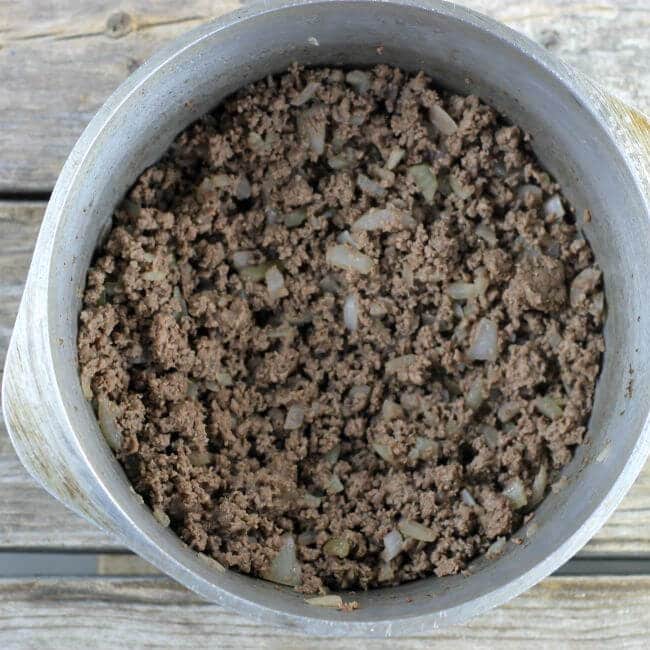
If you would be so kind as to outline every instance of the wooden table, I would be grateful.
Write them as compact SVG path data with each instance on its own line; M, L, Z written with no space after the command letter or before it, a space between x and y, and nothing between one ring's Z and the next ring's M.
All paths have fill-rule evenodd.
M128 0L121 2L62 0L0 0L0 365L4 357L38 228L48 197L63 162L83 128L113 89L160 45L188 29L237 6L237 0ZM120 547L115 541L64 508L35 484L21 467L0 422L0 648L117 647L319 648L337 650L350 646L347 640L308 639L262 626L199 599ZM534 648L586 646L649 647L650 626L650 465L606 526L563 570L509 604L464 626L413 639L354 642L358 648L450 648L469 647ZM463 4L490 15L523 32L642 110L650 113L650 0L466 0Z

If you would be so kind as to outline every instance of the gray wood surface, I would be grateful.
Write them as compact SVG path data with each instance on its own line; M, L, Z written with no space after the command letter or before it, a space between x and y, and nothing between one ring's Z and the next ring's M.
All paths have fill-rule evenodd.
M342 650L352 647L362 650L444 650L476 648L498 648L502 650L539 650L551 648L648 648L647 631L650 626L650 577L612 578L550 578L510 603L465 625L410 638L386 640L305 638L255 622L214 605L203 603L195 596L165 578L128 579L123 578L14 580L0 581L0 646L5 650L24 650L28 648L92 648L98 650L120 648L197 648L289 650L308 648L315 650Z
M238 0L132 0L127 3L107 3L102 0L64 0L54 3L50 0L0 1L0 192L46 191L51 189L62 164L75 141L97 109L122 80L164 42L210 18L235 8ZM580 0L466 0L461 3L492 16L536 39L558 55L599 80L606 87L645 110L650 110L650 2L646 0L599 0L595 2Z

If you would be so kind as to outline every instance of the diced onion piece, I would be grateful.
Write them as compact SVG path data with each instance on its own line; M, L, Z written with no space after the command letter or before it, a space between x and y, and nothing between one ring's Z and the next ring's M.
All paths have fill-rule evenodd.
M600 280L601 272L598 268L588 267L582 271L575 277L571 283L569 295L571 306L575 308L582 304L588 294L596 288Z
M482 318L478 323L474 332L474 337L467 354L470 359L482 361L496 361L497 357L497 328L494 322L486 318Z
M299 226L303 224L307 218L308 214L306 208L302 207L292 211L283 216L283 220L285 224L288 228L294 228Z
M336 280L332 275L325 275L319 284L320 288L325 292L334 294L338 294L341 290L341 287Z
M481 223L476 228L476 233L478 237L482 239L490 246L497 246L498 240L494 230L485 224Z
M276 300L286 294L286 290L284 286L284 278L281 272L277 268L276 266L271 266L266 272L265 277L268 293L271 300Z
M495 427L489 425L481 424L478 428L483 437L484 437L487 444L491 449L496 449L499 444L499 433Z
M165 274L160 271L149 271L142 273L141 277L147 281L160 281L165 278Z
M327 595L317 596L305 599L306 603L313 606L326 607L342 609L343 607L343 601L341 596L336 594L329 594Z
M550 216L554 215L558 218L562 218L565 214L565 210L561 200L560 196L556 194L549 199L544 203L544 212L546 216Z
M244 200L250 198L252 190L250 183L246 177L247 176L243 176L238 179L237 184L235 188L235 192L236 198L240 200Z
M476 410L480 407L486 397L483 379L479 377L472 383L465 397L465 403L470 409Z
M374 318L381 318L387 314L387 310L386 306L383 301L377 300L370 303L368 310L370 315Z
M324 152L325 146L326 122L323 118L322 112L318 106L314 106L302 112L298 117L298 127L300 134L307 142L314 153L319 156Z
M242 250L238 251L235 251L232 256L232 262L235 269L240 270L248 266L252 266L255 259L255 255L254 251L248 250Z
M336 444L333 448L328 451L324 456L324 460L331 465L334 465L338 461L340 454L341 448L340 444Z
M473 189L469 186L463 185L461 181L454 175L449 175L449 184L451 189L455 195L464 200L469 199L473 193Z
M363 174L358 174L357 179L357 185L362 191L364 193L377 198L381 198L385 196L388 191L376 181Z
M243 280L252 281L260 281L265 279L267 271L273 266L273 263L268 261L257 265L247 266L238 270L240 276Z
M294 430L299 429L302 425L304 420L305 410L302 405L295 404L290 406L287 412L284 425L284 429L289 430Z
M429 110L429 118L432 124L444 135L449 136L454 134L458 128L456 123L450 115L439 105L435 103Z
M541 188L535 185L529 184L524 184L518 188L517 192L519 199L527 205L531 205L535 206L541 204L543 196L543 192Z
M426 458L432 451L436 449L436 443L427 438L422 436L417 436L414 447L409 451L408 456L409 460L415 461L421 458Z
M350 294L345 298L343 306L343 315L345 327L351 332L356 331L358 326L358 316L359 312L357 294Z
M353 70L346 74L345 80L347 84L353 87L360 94L366 93L370 87L370 78L368 74L360 70Z
M185 300L182 295L180 288L178 286L174 286L173 290L172 295L179 305L180 311L176 312L175 315L176 319L178 320L184 316L188 316L188 309L187 304Z
M514 509L519 509L524 507L527 505L528 501L523 483L519 477L517 477L510 482L503 490L503 494L511 503Z
M563 411L557 399L551 396L543 396L545 397L536 398L534 401L535 408L543 415L551 419L557 419L562 417Z
M334 494L342 492L345 489L339 477L335 474L333 474L326 488L328 492Z
M486 552L486 557L492 559L498 557L505 551L506 545L506 537L498 537L491 545Z
M419 356L414 354L407 354L402 356L394 358L386 362L385 367L385 372L389 375L398 373L407 369L417 363Z
M352 231L372 231L377 230L388 231L404 229L410 229L416 227L416 222L410 214L388 207L382 209L372 208L356 220L351 227Z
M387 398L383 402L381 410L381 415L382 419L389 420L397 419L401 418L404 414L402 407L392 400Z
M498 419L503 423L511 421L521 410L521 408L516 402L508 401L502 404L498 409L497 414Z
M301 106L306 103L311 99L312 99L321 86L319 82L312 81L307 84L299 94L290 102L294 106Z
M337 243L343 245L348 245L354 248L358 249L357 243L352 237L348 230L342 230L337 236Z
M222 386L228 387L233 385L233 379L230 373L226 371L222 370L216 372L214 376L217 382Z
M250 132L247 137L247 142L250 148L254 151L258 152L264 150L266 146L264 140L260 134L256 132Z
M352 271L356 271L363 274L369 274L373 266L372 259L359 251L353 249L349 246L345 245L335 245L327 249L326 256L326 260L330 265Z
M378 582L385 582L393 580L395 576L394 570L392 566L389 562L383 562L380 566L378 574Z
M283 543L277 555L272 561L268 571L261 576L265 579L280 584L290 586L299 586L301 577L301 567L296 556L295 542L293 536L287 534L283 539Z
M347 539L340 537L332 537L324 544L323 549L326 554L336 556L342 559L348 556L350 549L350 544Z
M397 147L393 147L390 152L385 166L387 170L393 170L397 167L404 157L405 153L403 149Z
M408 520L401 520L398 524L398 528L401 534L405 537L414 539L425 542L432 542L436 540L439 535L438 531L427 527L420 523Z
M395 459L394 458L391 448L387 445L379 443L372 443L371 446L375 453L387 463L393 463Z
M303 496L303 501L307 506L313 508L319 508L322 502L322 497L316 496L306 492ZM299 540L300 542L300 537Z
M462 501L467 505L471 507L475 507L478 505L476 501L471 494L467 489L463 488L460 493Z
M97 400L97 414L100 429L107 443L114 451L118 451L122 447L123 437L117 423L117 418L119 414L119 410L116 404L104 396L99 396Z
M431 167L426 164L420 164L409 167L408 174L414 181L419 191L422 195L426 203L432 204L437 190L437 179Z
M384 549L381 555L382 559L386 562L389 562L396 557L401 552L403 544L403 540L398 530L393 529L383 537Z
M189 457L191 462L193 466L200 467L204 467L209 465L213 461L213 456L210 452L206 451L196 451L191 453Z
M275 328L266 331L268 337L273 339L282 338L290 338L296 334L296 330L292 325L284 323Z
M157 508L154 508L153 513L154 518L165 528L169 526L171 522L169 516L163 511Z
M533 482L532 486L531 505L535 506L543 500L548 482L548 469L546 463L542 463L538 472Z
M83 396L84 394L85 399L90 401L93 397L92 385L91 384L92 379L92 375L84 369L80 375L80 380Z
M451 298L458 301L469 300L478 296L478 290L474 283L456 282L448 284L448 292Z
M197 382L190 380L187 381L186 396L193 398L198 398L199 388Z

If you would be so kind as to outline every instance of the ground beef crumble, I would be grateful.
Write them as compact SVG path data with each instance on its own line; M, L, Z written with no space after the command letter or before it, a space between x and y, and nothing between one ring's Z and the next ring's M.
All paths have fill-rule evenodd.
M538 165L526 135L476 98L441 92L426 78L383 65L366 72L297 67L245 89L180 134L162 160L143 173L115 212L113 228L88 273L78 340L82 386L131 482L162 523L167 524L190 546L235 570L260 576L273 575L273 561L292 539L301 571L285 581L308 593L396 584L425 576L456 574L498 538L512 534L583 439L602 353L603 292L600 273L558 186ZM334 248L355 262L357 271L340 267L331 255ZM401 549L387 554L386 535L398 533ZM362 230L359 219L377 216L379 229Z

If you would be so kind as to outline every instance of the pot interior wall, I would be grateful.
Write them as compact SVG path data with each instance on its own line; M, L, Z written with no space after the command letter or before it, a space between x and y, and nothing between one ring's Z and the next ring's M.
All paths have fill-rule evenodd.
M535 150L580 211L588 205L594 220L584 228L605 276L608 311L605 359L587 444L579 448L574 461L567 470L568 486L547 498L535 517L537 532L521 546L509 545L504 557L492 562L478 561L472 578L425 579L396 589L383 589L356 596L361 609L349 614L305 605L301 595L229 572L218 573L201 563L167 531L163 532L135 497L101 437L90 408L69 408L68 416L94 473L109 487L113 499L149 541L132 545L153 558L153 548L184 567L178 570L206 596L219 600L215 585L263 607L330 621L392 621L408 630L408 618L446 609L450 621L458 617L464 603L475 599L477 610L486 609L497 591L515 588L528 571L541 571L551 552L571 554L569 540L607 495L631 455L644 422L648 400L647 363L650 337L644 335L647 319L650 235L638 190L620 154L588 107L554 74L519 49L517 41L482 31L482 20L475 16L459 20L446 12L390 3L364 2L331 2L273 9L261 18L246 20L226 30L210 25L198 31L192 43L162 66L147 65L127 82L130 94L110 101L97 119L109 121L94 137L93 150L79 163L79 170L64 201L63 217L55 235L48 300L51 342L62 338L64 345L51 345L59 384L66 405L84 404L78 381L75 348L79 296L91 256L117 202L141 171L163 153L176 133L239 87L287 67L293 60L309 65L367 66L382 62L429 73L440 84L463 93L475 92L532 134Z

